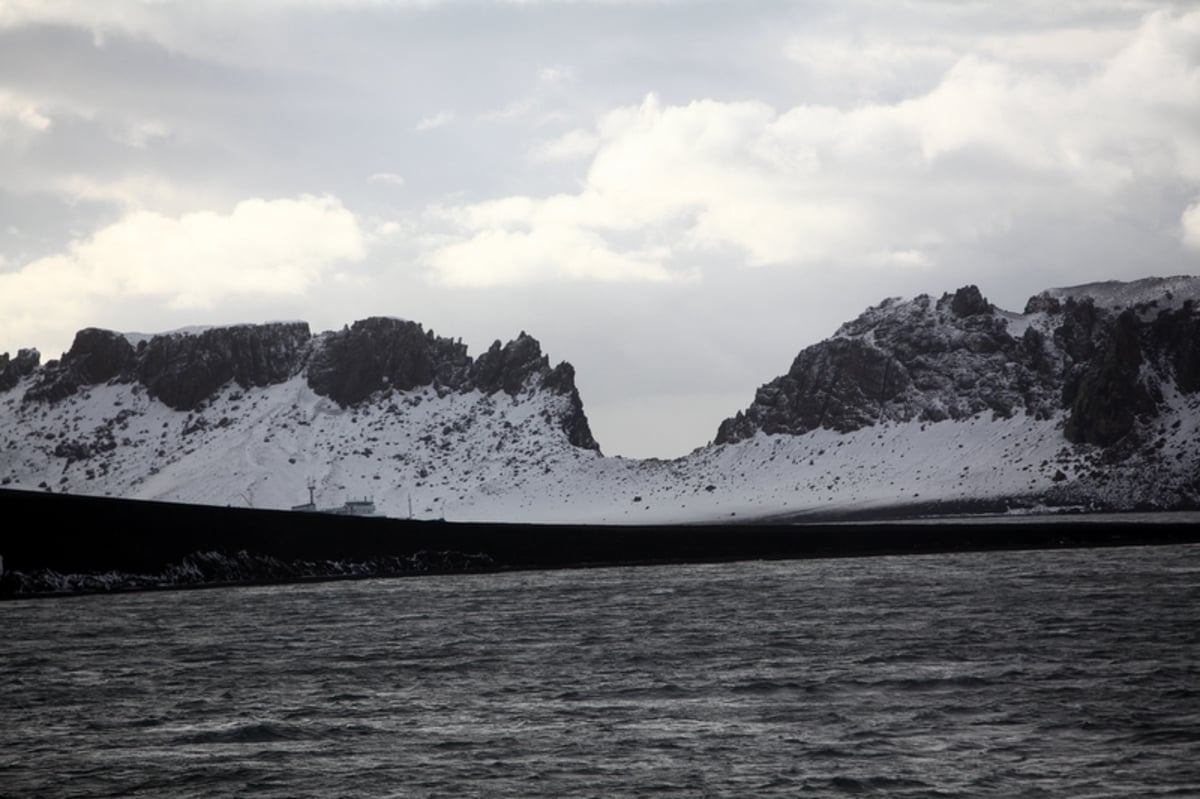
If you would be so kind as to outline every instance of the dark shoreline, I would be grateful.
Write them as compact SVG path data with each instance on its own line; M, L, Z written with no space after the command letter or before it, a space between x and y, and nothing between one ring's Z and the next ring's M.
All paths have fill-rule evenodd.
M1115 514L1100 522L1084 517L1023 517L1020 522L999 524L969 517L952 519L888 518L770 523L616 526L461 523L361 517L141 501L0 489L0 511L5 519L0 548L5 574L0 580L0 600L132 590L168 589L432 574L807 558L850 557L944 552L1200 543L1199 524L1162 521L1121 522ZM90 575L96 578L63 590L34 590L17 582L15 575Z

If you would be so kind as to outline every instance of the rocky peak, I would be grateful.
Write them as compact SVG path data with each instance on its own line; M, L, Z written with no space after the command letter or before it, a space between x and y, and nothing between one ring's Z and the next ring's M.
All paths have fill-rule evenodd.
M885 421L960 419L986 410L1006 417L1019 408L1035 413L1048 414L1051 398L1045 368L1039 369L1041 340L1016 339L1008 333L1007 323L974 286L967 286L936 301L926 294L907 301L887 300L840 327L835 337L801 351L787 374L759 388L751 407L719 426L716 443L726 443L750 437L756 432L800 434L819 427L847 432Z
M134 364L134 351L132 345L121 334L97 328L87 328L77 332L71 347L57 363L47 365L38 381L27 393L26 398L32 400L57 401L73 394L82 386L91 385L128 375Z
M952 296L947 294L943 298L943 302L949 298L951 310L955 316L961 318L991 313L993 309L992 305L985 299L977 286L973 285L968 285L957 290Z
M307 369L308 382L315 392L346 406L364 401L374 393L390 388L401 391L428 385L440 391L480 391L486 394L501 392L514 396L527 389L545 389L568 398L560 423L573 446L598 450L575 386L573 368L565 362L552 369L537 340L522 331L517 338L503 345L499 340L473 361L461 341L437 337L418 323L388 318L369 318L340 331L321 335Z
M548 357L542 354L539 342L522 330L518 337L502 346L499 340L494 341L490 348L476 359L471 374L472 384L484 393L493 393L502 390L511 395L517 395L531 376L545 377L551 372Z
M565 361L560 363L543 377L543 386L548 389L566 397L568 402L568 411L563 415L562 428L571 444L577 447L600 452L600 446L593 436L588 421L584 412L581 398L575 384L575 370L571 364Z
M192 411L231 380L243 388L275 385L303 373L311 390L344 406L359 404L378 392L431 386L440 393L478 390L488 395L502 391L514 397L526 390L545 390L567 398L560 421L572 445L597 450L574 381L574 369L565 362L552 368L538 341L524 332L503 346L498 340L474 361L461 341L440 337L415 322L385 317L371 317L314 338L305 322L241 325L156 335L135 345L123 334L96 328L81 329L64 357L39 369L36 350L21 350L16 359L0 355L0 391L12 388L22 377L36 373L37 380L24 395L25 402L58 402L84 387L105 382L141 383L149 394L175 410Z
M1049 290L1030 299L1019 322L1020 338L1009 333L1010 321L1018 316L995 309L975 286L966 286L933 302L926 294L907 301L889 299L842 326L833 338L802 350L786 374L760 387L750 407L720 424L716 443L733 443L761 432L798 434L820 427L844 432L887 421L962 419L986 410L1003 417L1019 410L1042 419L1065 410L1067 440L1110 447L1122 441L1137 444L1140 418L1152 418L1162 400L1161 383L1171 380L1183 394L1200 390L1200 316L1195 299L1180 295L1200 292L1200 279L1174 278L1120 283L1090 284L1075 292L1069 289Z
M570 363L562 362L551 369L548 357L543 354L538 341L522 331L517 338L502 346L498 340L475 360L471 375L473 387L486 393L504 392L513 396L530 387L541 388L565 396L567 405L559 421L571 444L577 447L599 451L599 446L592 435L575 382L575 372Z
M197 333L170 333L157 335L135 347L120 333L91 327L78 332L69 351L59 361L46 364L36 384L25 395L26 401L56 402L87 386L107 382L140 382L154 396L175 410L190 410L231 379L243 387L269 385L286 379L298 371L306 354L310 334L306 322L216 327Z
M471 361L462 342L438 337L431 331L426 332L419 323L387 317L373 317L356 322L340 331L321 334L307 369L307 382L316 393L329 397L342 405L352 405L385 388L404 390L427 385L453 390L461 389L470 375Z
M265 386L284 381L299 371L307 355L311 336L307 322L292 322L210 328L198 334L177 333L157 335L138 346L136 375L152 395L176 410L191 410L219 388L232 380L242 387Z
M9 353L0 353L0 391L6 391L11 389L24 377L32 373L39 366L40 354L36 349L19 349L15 358L10 358Z

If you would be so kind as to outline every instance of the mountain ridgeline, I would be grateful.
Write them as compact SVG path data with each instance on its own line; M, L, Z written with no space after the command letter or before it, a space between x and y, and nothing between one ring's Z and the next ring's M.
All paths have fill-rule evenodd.
M734 443L759 433L800 435L821 427L845 433L885 422L963 420L985 412L1005 419L1018 412L1043 420L1065 412L1063 435L1068 442L1113 448L1113 454L1125 458L1156 438L1156 422L1167 391L1191 396L1200 391L1200 315L1195 297L1179 297L1167 286L1129 305L1108 305L1087 293L1046 292L1030 299L1022 316L998 311L973 284L935 300L926 294L909 301L888 300L842 326L832 338L802 350L787 373L760 387L750 407L720 424L715 443Z
M26 401L56 402L85 387L106 382L141 384L151 396L176 411L194 411L230 381L243 389L271 386L303 373L311 390L344 406L354 405L383 390L405 391L429 386L439 393L481 391L489 395L501 391L514 396L523 390L544 389L569 397L571 412L560 421L572 445L597 451L574 381L574 367L564 362L551 368L537 341L523 332L504 346L498 341L476 359L471 359L463 342L440 337L415 322L375 316L338 330L313 336L306 322L293 322L211 328L198 333L171 333L140 340L135 347L125 335L95 328L81 329L60 361L47 363L25 396ZM33 372L38 360L36 351L22 350L10 365L7 355L0 356L0 386L14 385L19 376Z
M314 486L327 508L350 496L371 496L385 515L474 521L635 524L849 515L1061 508L1104 510L1200 509L1200 277L1172 277L1044 290L1018 313L997 308L973 285L941 296L886 300L799 353L786 373L760 387L749 406L720 424L714 443L673 461L603 457L589 427L570 364L552 366L535 339L523 333L472 358L461 341L440 337L414 322L374 317L314 336L303 322L232 326L146 337L85 328L61 359L41 365L36 350L0 355L0 486L106 496L266 508L291 508Z

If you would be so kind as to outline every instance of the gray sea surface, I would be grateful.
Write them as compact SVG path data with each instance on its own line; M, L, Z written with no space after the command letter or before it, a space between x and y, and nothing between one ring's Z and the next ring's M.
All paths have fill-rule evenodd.
M293 797L577 797L664 796L1111 797L1200 796L1200 545L1135 548L988 553L494 574L8 601L0 605L0 794L11 797Z

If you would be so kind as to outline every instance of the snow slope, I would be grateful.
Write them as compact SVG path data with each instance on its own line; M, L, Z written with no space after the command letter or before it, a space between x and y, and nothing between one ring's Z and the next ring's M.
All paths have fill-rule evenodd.
M1165 380L1160 414L1152 421L1146 451L1118 459L1097 445L1069 443L1063 435L1066 410L1033 415L1018 407L1008 417L988 409L941 419L888 419L844 433L820 427L798 434L754 434L740 441L701 448L677 460L630 460L572 445L561 423L572 399L531 379L517 392L445 391L430 386L378 392L349 408L315 393L301 373L274 385L243 388L231 381L191 412L172 410L135 381L91 385L55 402L25 401L25 394L38 380L34 373L0 396L0 486L257 508L287 508L307 501L307 483L315 482L318 505L331 506L352 498L371 497L384 515L455 520L608 523L714 522L927 507L938 504L1120 508L1193 503L1200 474L1200 391L1187 394ZM1049 335L1051 326L1046 313L1017 314L995 309L1016 337L1032 326ZM839 336L872 337L883 327L874 324L842 327ZM1146 295L1146 288L1108 288L1106 296ZM1171 283L1176 295L1200 289L1195 278L1191 284Z
M299 377L275 386L245 390L232 386L222 391L198 414L173 411L130 385L101 385L51 406L21 404L19 390L0 402L7 421L0 436L5 480L14 487L48 486L54 491L282 509L306 501L306 482L314 481L322 504L338 504L345 498L372 496L381 514L399 516L427 518L628 523L717 520L816 510L843 510L924 500L956 500L1019 495L1050 487L1064 450L1052 420L976 418L966 422L888 424L843 435L823 429L800 437L763 435L738 444L702 449L675 461L612 459L569 445L551 420L562 397L538 392L516 398L476 393L439 397L430 389L393 393L350 410L314 394ZM59 444L82 436L114 442L113 450L73 462L53 454ZM1083 456L1070 456L1071 464L1090 462Z

